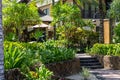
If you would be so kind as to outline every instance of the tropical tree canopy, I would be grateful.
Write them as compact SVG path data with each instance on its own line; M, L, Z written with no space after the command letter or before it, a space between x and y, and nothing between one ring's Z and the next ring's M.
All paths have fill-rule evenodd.
M110 10L108 10L108 16L111 18L113 18L119 21L120 21L120 0L113 0L113 1L110 6Z
M73 26L78 26L79 27L82 21L80 20L82 20L81 17L80 11L78 7L74 5L66 3L62 4L64 3L59 2L53 6L51 13L54 18L54 23L62 21L64 26L69 26L70 28L71 24Z
M4 27L10 27L12 24L12 27L20 27L24 22L24 21L32 19L32 20L35 19L39 19L39 17L37 9L34 4L35 3L31 3L27 5L23 3L11 2L10 3L10 4L4 7L3 10L3 23Z
M11 33L11 30L16 33L16 35L20 41L20 37L24 29L27 29L25 28L29 25L34 25L31 23L36 22L38 23L40 20L39 14L38 12L38 8L36 7L36 3L34 2L33 1L28 4L23 3L19 3L16 1L11 1L5 0L3 3L3 25L5 34L7 34L8 32L8 35L10 31ZM8 3L5 3L6 2Z

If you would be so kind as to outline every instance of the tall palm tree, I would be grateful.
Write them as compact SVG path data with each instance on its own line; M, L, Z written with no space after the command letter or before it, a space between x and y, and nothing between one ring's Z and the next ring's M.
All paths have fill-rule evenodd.
M99 8L100 20L99 33L99 43L104 43L104 28L103 24L104 20L103 21L104 17L104 6L103 8L104 4L103 0L99 0Z
M4 80L4 61L2 60L4 60L3 47L3 36L2 23L2 0L0 0L0 80Z

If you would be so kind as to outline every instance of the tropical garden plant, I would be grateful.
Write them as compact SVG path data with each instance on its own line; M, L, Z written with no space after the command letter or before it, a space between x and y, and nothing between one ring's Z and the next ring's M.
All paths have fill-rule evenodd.
M75 44L83 46L84 45L86 46L83 48L87 47L87 42L90 41L92 42L88 42L90 43L89 46L91 46L98 41L97 38L98 38L97 33L96 33L92 31L94 28L94 24L92 24L92 21L88 20L83 20L80 13L81 13L81 11L78 6L79 5L73 5L66 2L67 3L64 3L60 1L61 2L59 2L55 5L52 7L52 9L51 13L54 19L53 24L56 23L57 23L57 26L58 24L56 31L57 31L56 35L57 33L57 39L64 39L68 41L69 42L68 45L69 47L70 44L74 46ZM90 31L84 30L85 25L86 27L87 25L89 29L90 27ZM93 39L91 38L95 38L95 41L92 41ZM80 3L81 2L77 3L80 4ZM80 7L82 7L81 5Z
M84 80L89 80L90 74L89 69L82 67L82 71L81 74L84 78Z
M11 43L8 45L4 45L5 49L4 47L4 51L5 59L4 58L5 62L4 60L5 63L4 63L6 71L8 69L19 68L23 65L25 57L25 56L24 52L26 52L18 47L13 46L13 44Z
M71 49L64 48L56 47L48 47L40 53L40 60L43 61L41 62L45 64L59 62L69 60L74 59L75 55L75 52Z
M74 50L65 48L64 43L63 41L63 43L59 41L55 41L55 44L54 41L49 41L45 43L46 42L42 43L25 43L15 42L11 42L5 41L4 44L4 48L5 46L4 51L5 58L4 60L5 70L9 71L10 69L19 68L24 74L25 76L26 74L26 78L28 78L32 80L36 79L36 80L38 79L42 80L41 78L44 77L42 78L44 78L50 74L47 74L52 72L47 71L48 70L43 67L42 69L38 67L43 63L43 64L47 64L51 63L60 62L66 60L70 60L75 58L75 54ZM39 77L37 76L37 78L33 78L35 77L31 75L31 76L30 78L30 73L33 74L31 73L35 74L39 74ZM38 68L38 69L34 71L32 71L36 68ZM39 73L40 72L43 68L43 72ZM44 71L46 71L46 72L44 75ZM39 71L37 72L35 71ZM38 66L35 66L36 65ZM41 76L43 77L41 77L40 76Z
M51 80L51 76L54 74L46 68L45 65L42 64L41 67L37 68L36 67L36 71L30 71L27 76L29 78L26 80Z
M37 9L37 7L35 7L35 3L33 2L32 2L28 4L23 3L19 3L16 1L10 1L6 0L2 3L4 3L3 12L3 23L4 31L7 37L7 33L8 35L10 31L11 32L15 33L17 37L15 38L19 37L18 38L19 41L22 36L23 36L22 33L25 35L28 34L27 30L26 30L28 25L34 25L30 23L34 22L32 23L35 23L33 24L39 23L40 19L39 21L39 15ZM10 4L7 4L8 3Z

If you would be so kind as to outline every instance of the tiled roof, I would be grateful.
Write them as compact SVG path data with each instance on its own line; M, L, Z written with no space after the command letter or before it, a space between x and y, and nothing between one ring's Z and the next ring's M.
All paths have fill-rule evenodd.
M42 2L41 4L40 2L36 4L38 8L39 7L44 6L52 3L52 0L44 0L43 4ZM55 2L58 2L60 0L55 0Z
M44 16L40 18L42 19L40 20L45 21L49 21L49 22L53 21L53 18L51 16L47 15Z

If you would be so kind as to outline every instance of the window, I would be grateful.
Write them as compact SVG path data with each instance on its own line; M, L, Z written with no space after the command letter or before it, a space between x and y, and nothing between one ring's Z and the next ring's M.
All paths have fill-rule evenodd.
M47 15L49 15L49 8L47 8L42 11Z
M85 4L84 9L85 12L84 13L85 16L83 17L88 18L88 16L89 12L88 14L89 6L86 2Z
M97 7L99 6L92 4L94 3L84 3L83 18L95 18L96 15L98 11L97 12Z

